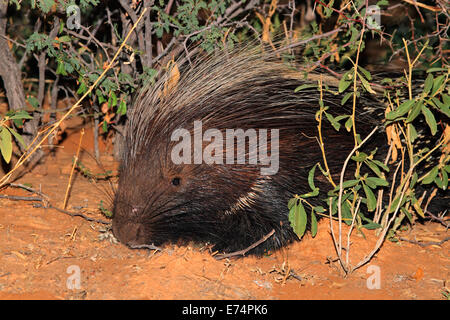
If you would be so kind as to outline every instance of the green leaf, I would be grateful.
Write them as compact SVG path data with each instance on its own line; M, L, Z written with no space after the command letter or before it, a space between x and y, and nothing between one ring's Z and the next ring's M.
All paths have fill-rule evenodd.
M358 184L360 180L346 180L348 181L344 181L342 185L343 189L345 189L351 187L352 187ZM338 191L340 189L340 185L337 185L334 190L334 191Z
M39 101L33 96L29 96L27 99L27 100L34 109L37 109L39 106Z
M112 106L116 106L117 104L117 97L115 93L113 92L111 93L112 99Z
M393 120L404 115L405 114L410 110L415 102L415 100L408 100L400 105L398 108L390 112L386 115L386 119L389 120Z
M127 113L127 109L125 100L121 100L119 106L117 110L117 114L118 113L121 115L125 115Z
M19 142L21 146L25 149L27 148L27 146L23 139L21 135L17 133L14 129L7 127L7 128L12 135L13 133L13 135L18 142Z
M345 91L352 83L352 81L349 81L345 75L340 79L338 86L339 92L340 93L341 93Z
M367 177L366 180L368 184L370 183L376 186L388 186L389 184L385 179L374 177Z
M324 112L327 118L332 125L336 131L339 131L341 125L340 124L332 115L326 112Z
M377 5L380 6L385 6L389 5L389 1L387 0L381 0L377 2Z
M423 102L422 101L418 101L414 106L408 116L406 120L407 123L413 122L415 118L420 114L422 106L423 106Z
M440 111L446 115L448 117L450 117L450 104L445 104L442 109L438 110Z
M441 109L445 108L445 105L436 97L434 97L431 99L434 104L434 105L437 109Z
M58 41L61 42L69 42L71 41L71 37L68 35L64 35L66 36L62 36L58 38Z
M315 187L314 182L314 178L315 170L318 164L317 164L313 166L309 172L308 177L308 183L312 191L308 193L304 194L301 195L302 198L314 197L318 195L319 193L319 188Z
M381 171L376 164L372 161L367 160L367 161L363 162L369 166L369 167L378 177L383 179L384 178L382 173Z
M9 118L13 120L17 119L21 120L26 119L31 120L29 119L33 119L33 117L25 110L17 110L14 115Z
M341 101L341 105L343 105L347 102L350 97L352 97L353 93L354 92L350 92L346 93L344 97L343 97Z
M349 204L343 200L342 207L341 205L342 213L342 218L345 220L343 220L347 225L351 225L352 221L352 216Z
M14 114L9 117L9 119L14 120L29 119L33 119L33 118L27 111L23 110L19 110L14 113Z
M377 187L377 186L372 180L368 180L367 177L364 180L364 181L367 185L368 187L372 189L376 189Z
M6 163L9 163L11 159L12 153L12 137L9 131L6 127L2 127L1 129L0 136L0 147L1 153Z
M108 105L110 108L116 106L117 104L117 97L115 93L113 92L112 91L108 100Z
M375 163L373 164L375 164L379 167L381 167L384 171L388 172L390 171L388 167L389 166L387 166L382 162L378 160L374 159L368 161Z
M319 101L319 105L321 108L322 109L326 110L329 109L324 107L324 103L323 100L319 100L318 103Z
M406 215L410 223L413 224L413 221L411 213L405 208L403 206L400 210L402 213Z
M423 93L426 95L428 95L433 85L433 75L430 73L429 73L425 81Z
M371 88L370 84L367 80L362 77L360 77L361 82L363 86L368 92L372 94L376 94L376 92Z
M294 206L296 205L298 199L294 197L295 198L291 198L288 203L288 208L289 210Z
M361 152L356 156L352 156L351 159L357 162L362 162L369 156L366 153L362 152Z
M337 201L338 197L330 194L331 190L328 194L329 197L331 197L331 209L332 215L335 215L337 211ZM330 198L326 199L323 199L323 201L327 203L328 206L330 203Z
M345 127L348 132L350 132L353 125L352 118L353 117L349 117L349 118L345 123Z
M317 233L318 226L317 219L315 215L314 210L312 210L311 213L311 231L312 237L315 237Z
M290 211L289 218L290 223L291 221L291 226L296 234L300 239L302 237L306 229L307 219L306 213L302 203L300 201L297 206L293 206Z
M87 91L87 87L85 83L83 82L81 82L79 87L77 91L77 94L83 94Z
M324 213L326 210L324 207L320 206L315 206L314 209L315 211L320 213Z
M445 75L442 75L435 78L433 84L433 89L431 93L431 96L434 96L441 87L445 80Z
M317 164L315 164L309 172L308 177L308 183L311 189L311 190L315 190L316 188L314 184L315 168L316 170Z
M410 189L413 189L415 185L416 184L418 179L418 175L417 172L414 172L414 173L411 178L410 185Z
M57 67L56 74L60 74L64 76L68 75L67 74L65 67L65 65L64 61L60 61L59 59Z
M108 125L106 121L103 121L102 124L102 129L105 134L108 130Z
M401 197L401 193L399 193L394 199L391 204L391 206L389 212L390 213L394 212L397 208L399 203L399 201ZM402 202L404 203L406 200L406 196L404 196Z
M98 104L100 105L104 103L105 101L106 103L106 99L100 92L100 94L98 93L96 94L98 99ZM100 91L99 89L98 91Z
M301 195L300 197L305 198L314 197L318 195L319 193L319 188L316 188L310 192L306 193Z
M361 71L366 79L370 81L372 78L372 77L369 71L368 71L362 67L358 65L359 72L360 71Z
M102 213L107 217L112 217L113 215L113 213L111 211L104 207L103 200L101 200L99 204L99 208Z
M307 221L307 217L306 212L301 201L300 201L297 207L298 208L297 215L298 213L297 222L297 227L296 234L300 237L302 237L306 229Z
M298 86L294 91L294 92L298 92L302 90L312 88L316 88L317 90L317 85L315 84L305 84Z
M366 224L361 226L361 227L366 229L371 230L382 228L383 227L379 224L374 222L373 222Z
M297 206L296 204L292 206L289 210L289 217L288 215L289 221L290 223L292 228L295 229L295 211Z
M442 96L443 101L445 105L450 106L450 95L443 93Z
M430 128L432 135L436 135L435 134L437 131L437 124L434 116L430 109L423 105L422 106L422 112L425 117L427 123Z
M447 172L443 169L442 168L441 172L443 183L442 189L445 190L447 190L448 184L448 176Z
M432 183L435 179L438 173L438 166L436 166L433 168L425 175L423 181L422 179L422 184L428 184Z
M38 5L41 10L46 14L48 13L54 4L55 1L53 0L40 0L39 2L38 0Z
M443 180L438 176L440 175L437 175L434 180L435 184L439 187L437 188L443 189Z
M336 116L335 119L336 121L340 121L346 118L351 117L351 115L338 115L340 116Z
M435 68L431 68L426 71L428 73L438 72L443 71L447 71L447 69L445 68L441 68L437 67Z
M414 125L410 123L409 125L408 123L408 127L410 131L410 136L411 142L414 142L418 136L417 132Z
M375 210L376 206L376 198L374 194L370 188L365 184L363 182L363 188L366 196L367 202L367 207L369 212L371 212Z

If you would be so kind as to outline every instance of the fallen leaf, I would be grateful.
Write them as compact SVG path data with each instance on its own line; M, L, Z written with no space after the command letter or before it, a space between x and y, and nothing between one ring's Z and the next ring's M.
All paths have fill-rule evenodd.
M417 281L416 282L420 281L423 277L424 276L424 272L422 268L419 267L416 272L412 278L413 278Z
M22 254L16 251L11 251L11 253L12 253L18 257L19 258L23 260L26 260L26 257Z

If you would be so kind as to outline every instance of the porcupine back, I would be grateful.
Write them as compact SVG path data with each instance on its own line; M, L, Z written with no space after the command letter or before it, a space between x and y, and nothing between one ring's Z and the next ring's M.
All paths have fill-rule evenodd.
M214 249L229 252L246 248L274 229L274 235L254 249L252 253L260 253L270 249L276 249L297 238L289 224L287 202L293 195L310 192L307 181L308 172L322 157L317 138L317 123L315 115L319 108L320 92L314 87L295 93L293 89L309 81L302 80L299 74L270 55L266 55L255 49L243 49L199 58L181 69L180 77L171 88L169 75L164 76L156 83L141 90L130 113L126 131L126 145L121 168L120 180L114 203L113 232L124 244L160 244L182 240L209 242L215 245ZM261 163L249 164L251 155L246 148L247 162L243 164L175 164L170 152L178 142L171 140L172 133L179 128L187 129L193 137L194 121L202 121L202 133L210 129L217 129L225 134L225 129L277 129L279 133L279 169L275 175L261 175ZM345 130L336 131L324 119L322 130L330 171L338 176L345 158L353 147L353 136ZM381 105L377 100L367 97L358 100L358 131L363 138L379 121L374 115ZM341 106L341 98L324 92L323 99L331 114L351 114L351 105ZM331 187L326 179L318 175L316 185L323 191ZM372 140L381 145L387 143L381 134ZM272 145L268 143L269 154Z

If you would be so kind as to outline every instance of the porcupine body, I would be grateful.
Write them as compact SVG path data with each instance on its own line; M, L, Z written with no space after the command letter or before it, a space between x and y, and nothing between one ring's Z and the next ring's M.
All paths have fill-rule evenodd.
M169 80L163 78L154 85L146 87L137 96L127 124L125 152L123 156L119 184L114 203L113 232L120 241L128 245L151 244L157 245L182 240L193 240L214 244L214 250L229 252L244 249L261 239L274 228L275 234L250 252L257 253L277 249L298 238L293 231L288 220L287 202L295 194L302 194L310 191L307 180L309 170L318 162L323 160L317 137L317 123L315 115L319 108L320 92L314 87L295 93L294 89L306 82L283 63L267 57L255 50L238 50L227 55L212 55L195 61L180 72L180 77L172 87L168 86ZM248 151L245 164L230 163L224 160L223 164L211 163L174 164L172 151L177 142L172 139L173 131L183 128L194 136L194 121L201 121L202 133L212 128L224 133L229 129L279 131L278 168L276 174L262 174L263 163L251 163ZM337 131L324 119L322 128L328 164L332 173L338 177L344 161L354 144L352 135L345 130ZM377 109L381 103L371 97L358 100L358 132L364 138L380 121L362 111L367 107ZM325 93L323 99L331 114L350 114L351 106L340 106L341 98ZM330 190L330 183L323 177L316 173L316 185L322 190ZM387 144L381 132L371 140L380 145ZM226 147L225 142L222 156L225 160ZM203 141L203 148L212 142ZM267 149L271 149L272 143L267 143ZM266 140L272 142L270 133Z

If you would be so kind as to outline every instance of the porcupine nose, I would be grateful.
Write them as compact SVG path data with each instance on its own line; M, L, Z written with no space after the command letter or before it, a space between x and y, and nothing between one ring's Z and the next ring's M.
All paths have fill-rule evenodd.
M114 223L113 219L113 234L118 240L124 244L129 245L134 245L145 244L145 241L143 231L143 225L133 222L118 223Z

